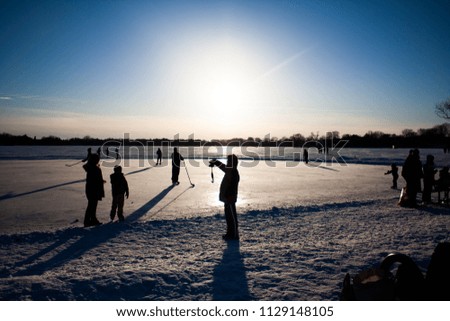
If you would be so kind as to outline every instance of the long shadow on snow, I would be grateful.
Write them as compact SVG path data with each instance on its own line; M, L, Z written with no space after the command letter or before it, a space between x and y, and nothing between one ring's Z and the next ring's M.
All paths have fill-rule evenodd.
M28 195L53 189L69 185L85 182L85 179L79 179L81 180L77 180L59 184L54 185L42 188L27 192L16 194L12 193L8 193L1 196L0 197L0 201L8 199L15 198Z
M41 188L32 191L16 194L12 193L8 193L0 196L0 201L24 196L49 190L57 188L74 184L81 183L85 182L85 179L78 179L80 180L76 180L68 182L58 184ZM126 176L140 173L151 169L153 167L146 167L146 168L127 173L125 174Z
M242 256L240 252L240 246L238 241L229 241L225 250L221 261L215 268L213 274L213 300L220 301L241 301L254 299L250 293L244 264Z
M76 241L72 244L46 261L35 264L13 274L15 276L40 275L51 269L62 265L81 256L88 251L107 241L116 237L126 230L123 224L117 223L112 224L107 224L89 229L86 234L82 235L80 239ZM170 185L153 198L127 217L126 222L134 222L143 216L155 206L172 190L174 186ZM16 264L16 268L29 264L60 246L69 242L73 236L74 232L67 232L63 237L53 244L42 250L38 253L23 261ZM176 199L187 191L186 190L174 198Z

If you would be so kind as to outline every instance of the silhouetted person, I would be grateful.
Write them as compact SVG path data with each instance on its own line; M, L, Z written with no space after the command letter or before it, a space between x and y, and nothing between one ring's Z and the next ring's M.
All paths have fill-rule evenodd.
M162 152L160 148L159 147L156 153L157 155L157 160L156 164L157 166L159 162L159 165L161 165L162 157Z
M418 149L413 149L415 150L411 150L407 158L404 163L402 170L402 176L406 181L406 190L408 198L408 205L412 207L417 207L417 202L416 200L417 194L420 190L421 182L421 178L423 177L422 166Z
M90 157L92 154L92 149L90 148L87 149L87 154L86 158L85 158L81 161L84 162L88 161Z
M384 174L387 175L392 174L393 180L393 185L390 187L393 189L397 189L397 181L399 177L398 170L398 168L394 162L392 165L391 163L391 170L388 171Z
M109 149L110 148L106 147L106 156L109 157Z
M105 183L102 176L102 172L99 166L99 162L100 158L97 154L91 154L87 162L83 167L86 172L86 183L85 190L86 196L88 200L88 204L85 215L84 222L85 227L93 226L101 224L96 217L96 212L98 201L102 199L105 195L104 192L104 188L103 184Z
M97 150L97 155L101 156L101 148L100 146Z
M240 178L237 168L238 164L238 160L237 156L233 154L228 156L226 165L217 160L210 160L210 167L218 166L225 174L221 183L219 198L224 204L224 208L227 227L227 231L223 238L225 240L239 240L238 224L236 208L236 204L238 192L238 186Z
M120 149L116 148L115 147L116 159L119 159L120 153L119 155L119 150Z
M440 198L440 191L444 192L443 201L444 201L448 202L450 179L449 167L445 166L439 172L439 178L436 183L438 191L439 191L439 202L441 201Z
M303 159L306 164L308 164L309 160L309 155L308 150L309 149L305 148L303 150Z
M435 183L435 179L434 177L437 171L435 168L434 161L434 156L430 155L427 155L427 159L426 162L423 167L423 176L424 186L422 196L422 202L427 203L431 202L431 197L432 189Z
M428 288L428 292L429 296L428 299L437 301L438 300L450 300L450 273L449 275L450 267L450 243L444 242L437 245L432 255L431 261L430 261L426 275L426 279Z
M128 200L129 194L129 189L127 181L124 176L122 172L122 167L116 165L114 168L114 173L110 175L110 179L112 191L112 205L110 215L111 221L113 221L115 217L117 210L117 215L120 221L124 221L123 210L125 198L125 195Z
M184 160L183 156L179 153L177 148L174 148L174 150L171 156L172 162L172 179L171 177L172 182L174 185L178 185L179 183L179 175L181 163L182 160Z

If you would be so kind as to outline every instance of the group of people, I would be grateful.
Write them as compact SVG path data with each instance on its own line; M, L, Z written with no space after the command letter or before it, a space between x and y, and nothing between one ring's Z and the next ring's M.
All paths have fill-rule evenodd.
M417 207L417 194L422 191L422 202L426 204L431 202L431 194L434 188L440 191L448 191L450 184L450 179L449 168L447 167L442 168L439 172L439 179L435 180L435 176L438 172L434 163L434 155L427 155L426 162L423 166L420 157L420 153L418 149L411 150L402 167L401 176L406 180L406 196L404 200L401 200L401 206ZM384 174L392 174L393 180L392 188L397 190L397 180L399 176L398 172L399 170L395 163L391 165L391 169ZM423 181L423 190L422 187L422 179Z
M86 164L82 166L86 172L86 182L85 191L88 202L87 208L85 213L84 222L84 227L96 226L102 224L96 217L96 213L98 202L105 198L104 185L106 182L103 178L102 172L99 165L100 157L100 153L95 154L90 154L86 160ZM121 166L114 166L114 173L110 175L110 179L112 192L112 203L110 215L111 220L114 220L117 213L117 215L120 221L124 221L123 210L125 197L129 198L129 190L127 181L123 175Z
M215 159L211 160L209 165L212 169L215 165L225 173L220 188L219 198L224 204L224 208L227 227L226 233L222 236L224 240L239 240L238 224L236 206L240 176L237 168L238 164L238 159L236 155L232 154L227 157L227 163L225 164ZM102 171L100 167L100 148L94 155L89 147L87 157L82 161L87 163L83 167L86 172L86 182L85 191L88 202L85 214L84 223L84 227L96 226L102 224L96 217L97 203L105 197L104 186L106 182L103 178ZM114 173L110 175L110 179L112 194L112 202L110 216L112 222L117 214L119 221L124 221L123 210L125 199L129 197L129 190L128 183L122 171L122 167L117 164L114 168ZM179 185L179 176L181 163L184 159L182 156L175 147L171 157L172 163L172 175L171 180L173 185ZM156 165L161 165L161 151L159 148L157 154L158 159Z

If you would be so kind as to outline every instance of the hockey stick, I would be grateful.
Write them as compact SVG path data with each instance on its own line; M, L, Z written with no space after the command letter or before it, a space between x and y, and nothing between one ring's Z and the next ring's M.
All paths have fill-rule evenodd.
M191 185L191 187L195 187L195 184L193 184L190 178L187 168L186 164L183 160L185 167L184 165L188 178Z
M81 161L78 161L72 164L65 164L65 166L70 167L74 166L82 162L83 162L83 160L79 160Z

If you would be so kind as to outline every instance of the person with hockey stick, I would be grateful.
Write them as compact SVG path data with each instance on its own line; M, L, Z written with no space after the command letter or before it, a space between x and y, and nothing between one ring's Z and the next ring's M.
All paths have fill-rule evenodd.
M93 149L89 148L87 150L87 156L81 161L83 162L87 162L92 154L92 150Z
M184 161L184 159L178 151L179 150L175 147L173 152L171 156L172 162L172 177L171 177L173 186L174 185L179 185L179 181L178 180L180 171L181 161Z
M210 167L218 166L225 174L222 180L220 187L219 199L224 203L224 208L227 227L227 231L223 238L225 240L239 240L238 224L236 208L236 204L238 192L238 186L240 179L239 173L237 169L238 163L238 159L236 155L228 155L226 165L219 161L214 159L210 161Z

